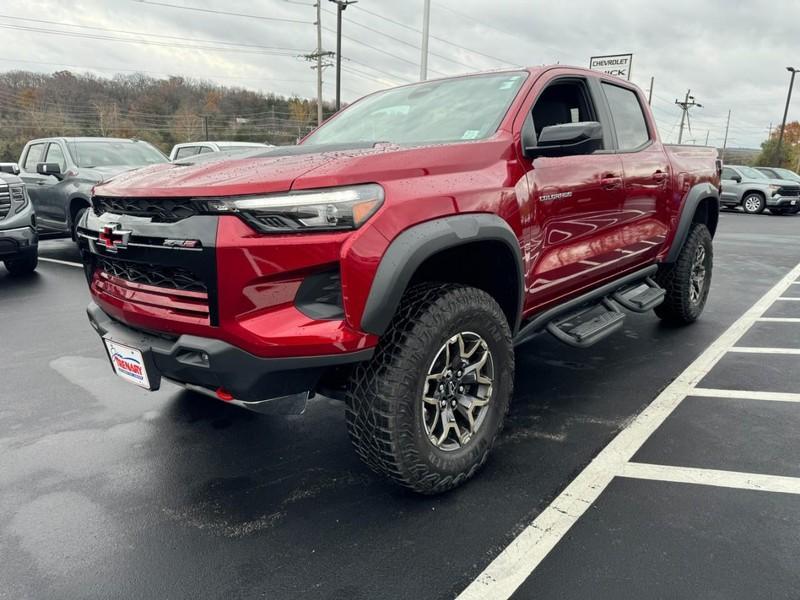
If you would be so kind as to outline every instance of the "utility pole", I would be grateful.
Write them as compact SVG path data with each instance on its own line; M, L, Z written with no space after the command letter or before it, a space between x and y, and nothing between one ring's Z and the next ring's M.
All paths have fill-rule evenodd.
M208 115L203 115L204 133L204 141L208 141L209 140L208 129Z
M424 82L427 78L428 47L429 39L430 7L431 0L424 0L423 23L421 53L420 68L420 80Z
M341 51L342 29L342 14L348 5L357 3L357 0L328 0L337 4L337 35L336 58L336 93L335 108L337 112L340 110L341 104Z
M793 85L796 73L800 70L793 67L785 67L791 74L790 83L782 122L779 137L776 153L777 154L776 159L780 164L781 161L781 151L787 117L793 88Z
M652 98L654 82L654 76L651 76L649 89L648 94L648 104L649 106L652 102Z
M727 144L728 135L731 115L731 110L729 109L727 117L726 126L721 158L723 163L725 162L725 155Z
M316 22L317 46L315 52L302 56L307 60L316 62L316 65L310 68L317 70L317 125L321 125L323 118L322 95L322 69L331 65L323 62L323 59L332 55L332 52L327 52L322 50L322 36L321 13L321 0L317 0L314 5L316 9Z
M707 134L705 140L705 146L708 146L709 137L710 133L710 130L707 130Z
M690 95L691 90L687 90L684 102L682 102L676 99L675 103L680 106L682 110L682 114L679 132L678 144L681 144L684 125L688 120L690 108L695 106L702 108L701 104L695 102L695 97Z

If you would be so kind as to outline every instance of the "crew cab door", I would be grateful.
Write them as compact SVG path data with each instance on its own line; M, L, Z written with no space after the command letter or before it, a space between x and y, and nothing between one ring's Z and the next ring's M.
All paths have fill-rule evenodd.
M742 175L737 171L731 167L723 167L721 175L721 188L720 200L721 204L730 206L739 204L740 198Z
M618 227L618 269L627 268L652 261L663 247L669 230L670 214L670 198L672 181L671 164L667 155L655 132L655 124L648 121L644 98L639 91L623 82L601 80L600 85L612 119L616 150L622 160L625 188Z
M598 90L587 77L559 76L557 72L551 76L546 75L534 85L523 118L530 122L538 135L544 127L573 122L600 121L604 129L603 148L592 153L550 157L522 158L522 164L526 167L531 219L528 228L529 250L526 254L526 311L530 312L561 297L570 295L607 277L613 271L612 238L618 223L624 195L622 159L610 149L611 137L606 134L609 119L597 97Z
M41 162L59 164L61 176L44 176L39 188L39 204L41 212L41 217L65 227L68 227L67 200L67 194L65 178L68 167L64 148L57 142L50 142L45 152L45 156Z
M58 181L53 176L41 175L37 173L37 164L44 162L48 142L37 142L29 145L25 151L20 162L20 176L26 184L27 190L37 217L38 228L45 231L54 229L54 219L46 201L48 188ZM56 231L61 229L56 226Z

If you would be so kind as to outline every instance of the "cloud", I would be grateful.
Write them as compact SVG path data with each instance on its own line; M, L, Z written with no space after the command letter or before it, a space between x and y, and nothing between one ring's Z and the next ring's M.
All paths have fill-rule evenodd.
M800 52L800 41L795 30L800 18L800 3L790 0L775 0L767 5L716 0L682 0L656 5L649 1L573 0L559 3L525 0L508 0L487 4L482 0L432 0L429 74L433 77L514 65L533 65L554 63L587 65L590 55L633 52L633 80L645 89L655 77L653 107L663 137L674 142L680 113L674 102L690 89L704 108L693 109L691 139L721 145L727 111L732 110L730 146L756 146L765 138L769 124L779 125L790 78L785 68ZM65 67L110 76L116 69L206 78L224 84L289 95L314 96L315 73L300 55L314 51L316 43L313 0L266 0L260 3L236 0L170 0L165 3L307 22L299 23L230 16L171 8L132 0L83 0L67 4L52 0L38 1L35 14L25 0L7 0L0 11L0 24L49 29L51 33L3 29L5 47L19 50L2 58L0 67L50 71ZM347 102L376 89L418 79L422 0L361 0L344 11L343 68L343 97ZM167 45L145 45L54 34L52 30L78 32L110 37L137 37L69 26L79 25L171 36L167 38L138 37ZM335 4L322 0L323 47L335 50ZM334 71L330 68L324 70L326 98L333 99ZM197 40L227 41L227 51L208 50L211 43ZM58 25L13 20L8 17L50 20ZM800 119L800 105L794 104L788 118ZM267 54L263 47L286 49ZM186 45L205 46L189 50Z

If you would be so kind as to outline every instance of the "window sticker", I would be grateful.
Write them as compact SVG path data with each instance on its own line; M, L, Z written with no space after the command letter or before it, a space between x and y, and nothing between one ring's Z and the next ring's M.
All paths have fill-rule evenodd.
M463 135L461 139L465 140L469 140L478 138L480 134L480 130L476 130L472 129L474 130L466 130Z

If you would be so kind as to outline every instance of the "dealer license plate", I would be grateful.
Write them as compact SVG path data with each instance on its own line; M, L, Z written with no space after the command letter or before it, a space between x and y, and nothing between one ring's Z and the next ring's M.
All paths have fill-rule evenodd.
M145 367L143 357L140 350L106 339L105 341L113 369L116 374L123 379L146 389L151 389L150 381Z

